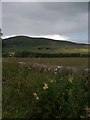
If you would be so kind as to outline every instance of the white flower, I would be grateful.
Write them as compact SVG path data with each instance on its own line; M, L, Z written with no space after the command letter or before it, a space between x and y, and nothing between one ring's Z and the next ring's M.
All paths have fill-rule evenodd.
M31 69L29 66L29 71Z
M85 116L80 116L81 118L85 118Z
M51 80L50 82L53 83L55 81Z
M58 70L60 68L63 68L63 66L57 66Z
M33 95L38 101L39 98L37 94L38 93L33 93Z
M57 66L57 68L60 68L60 66Z
M38 100L39 98L37 95L36 99Z
M44 88L43 86L44 91L46 89L48 89L48 84L46 83L44 83Z
M88 76L89 74L90 76L90 69L86 68L84 71L84 75Z
M90 117L90 108L86 106L85 110L86 110L88 117Z
M90 109L87 105L85 109L85 110L89 112L90 112Z
M57 74L56 70L55 73L56 74Z
M59 68L55 68L55 71L59 70L57 69Z
M37 93L33 93L34 96L37 96Z
M18 64L23 65L27 64L24 62L18 62Z
M48 68L48 71L52 70L50 69L52 68Z

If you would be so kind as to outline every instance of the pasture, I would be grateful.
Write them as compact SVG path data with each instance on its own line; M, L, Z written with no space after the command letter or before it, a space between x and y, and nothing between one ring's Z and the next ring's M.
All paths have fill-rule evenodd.
M90 85L90 78L89 80L90 75L90 71L88 68L88 58L3 58L3 71L2 69L3 75L2 83L3 85L2 93L3 101L3 108L2 106L3 114L3 118L30 118L31 120L36 118L37 119L43 119L47 118L51 119L60 118L86 118L90 117L90 110L88 96L88 88Z

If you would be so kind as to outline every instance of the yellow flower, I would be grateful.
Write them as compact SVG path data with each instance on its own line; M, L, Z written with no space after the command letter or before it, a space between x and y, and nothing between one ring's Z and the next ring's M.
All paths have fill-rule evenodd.
M48 89L48 84L46 83L44 83L44 88L43 86L44 91L46 89Z
M68 81L72 83L73 79L73 76L69 76L68 80L70 80Z

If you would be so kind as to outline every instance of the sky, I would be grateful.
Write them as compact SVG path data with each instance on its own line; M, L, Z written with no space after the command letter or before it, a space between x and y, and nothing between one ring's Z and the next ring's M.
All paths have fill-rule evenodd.
M0 0L3 2L89 2L89 0Z
M2 25L2 6L0 1L0 29Z
M50 38L58 40L62 40L73 41L77 42L88 43L88 2L3 2L2 5L2 22L3 38L16 35L26 35L34 37L43 37Z

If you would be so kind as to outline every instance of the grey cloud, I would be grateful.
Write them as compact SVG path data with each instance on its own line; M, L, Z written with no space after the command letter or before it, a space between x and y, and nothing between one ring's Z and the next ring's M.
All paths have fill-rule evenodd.
M88 3L76 3L69 2L67 3L65 2L47 3L40 2L36 3L18 2L12 3L14 2L8 3L9 2L4 2L2 3L3 7L3 16L2 14L3 22L3 30L5 35L20 34L40 35L49 34L63 34L87 32L88 30Z
M2 5L0 1L0 28L2 28Z
M89 2L89 0L2 0L2 2Z

